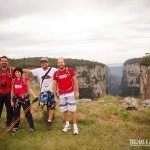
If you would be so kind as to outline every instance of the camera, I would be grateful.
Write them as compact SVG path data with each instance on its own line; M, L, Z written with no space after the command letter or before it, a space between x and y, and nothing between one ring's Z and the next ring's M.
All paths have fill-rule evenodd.
M1 87L6 87L7 83L6 85L6 82L2 82L1 85Z
M14 103L15 103L15 107L18 107L19 105L19 99L18 95L15 94L12 98Z
M12 98L15 102L18 98L19 99L18 95L15 94Z

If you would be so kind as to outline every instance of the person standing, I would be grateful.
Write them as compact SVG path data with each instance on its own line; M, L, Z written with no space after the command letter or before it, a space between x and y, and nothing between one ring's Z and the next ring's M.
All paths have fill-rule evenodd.
M53 67L49 67L49 65L48 58L44 57L43 58L42 57L40 61L41 67L42 68L37 68L32 70L28 69L23 69L23 72L28 73L32 73L33 76L37 76L40 82L41 92L40 100L42 96L43 98L47 97L45 96L48 95L50 103L50 105L47 105L48 116L47 125L47 130L49 130L50 129L52 124L52 120L53 118L56 105L56 102L54 101L53 88L53 76L57 69Z
M55 72L53 79L54 80L53 85L54 98L57 102L58 101L57 92L57 88L58 90L60 103L60 112L63 112L64 118L66 122L66 123L63 129L63 132L67 132L70 128L69 117L68 113L71 112L72 116L73 126L73 132L74 134L78 134L78 130L76 118L76 99L74 99L79 97L79 91L78 84L75 73L74 73L73 69L65 67L65 63L63 58L59 58L61 59L58 59L58 67L59 67L58 71ZM75 86L75 91L74 89Z
M16 67L14 70L16 77L13 81L12 83L11 98L11 106L14 107L14 123L20 116L21 106L22 106L24 111L25 111L30 107L29 92L34 98L38 98L33 91L30 85L30 83L28 77L23 76L23 71L21 67ZM34 132L34 124L32 115L29 109L25 114L26 117L30 126L29 131L30 132ZM17 131L19 126L20 120L14 125L14 126L12 130L13 134L14 133Z
M9 127L10 126L13 119L13 109L11 105L11 93L12 79L15 78L14 69L14 68L8 66L8 57L4 56L2 56L0 60L0 66L1 64L0 71L0 119L1 117L1 116L3 108L4 102L6 107L6 113L7 111L6 115L7 117L6 123L6 127Z

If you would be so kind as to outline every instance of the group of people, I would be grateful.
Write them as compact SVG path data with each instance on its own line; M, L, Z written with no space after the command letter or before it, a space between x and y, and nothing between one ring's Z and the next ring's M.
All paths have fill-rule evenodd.
M20 116L20 109L22 105L24 112L26 111L25 115L27 119L30 126L29 131L30 132L36 131L35 130L33 118L31 112L29 108L31 103L29 99L30 93L36 100L39 99L39 105L42 103L47 105L47 109L48 115L46 126L48 130L51 128L53 122L53 118L57 102L58 103L59 101L60 111L63 113L65 121L66 122L63 129L63 132L67 132L71 127L69 121L69 112L71 112L73 125L73 133L78 135L78 130L76 116L76 100L79 96L79 89L78 84L74 70L70 68L65 67L65 63L63 58L59 58L57 63L58 69L54 67L50 67L48 59L45 57L41 58L40 63L41 67L36 69L23 69L20 67L13 68L8 66L8 59L6 56L2 56L0 60L0 118L1 116L4 104L5 102L6 110L6 127L9 127L13 121L15 122ZM31 74L38 77L41 91L40 96L37 96L32 89L30 85L29 78L23 75L23 73ZM12 132L15 133L19 128L19 121L13 125Z

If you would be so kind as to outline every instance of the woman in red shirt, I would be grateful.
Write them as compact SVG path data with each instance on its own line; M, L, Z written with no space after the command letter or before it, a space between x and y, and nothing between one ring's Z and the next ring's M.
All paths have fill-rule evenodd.
M29 95L28 91L29 91L31 95L35 98L37 97L33 91L30 85L28 77L24 77L23 75L23 71L21 67L16 67L14 71L16 76L17 77L13 80L11 94L11 104L13 108L14 106L14 122L20 115L20 110L22 105L24 112L30 105ZM32 114L31 115L30 108L25 114L26 117L30 126L29 132L33 132L34 130L34 126ZM18 121L14 126L12 130L12 132L16 132L18 129L18 128L20 121Z

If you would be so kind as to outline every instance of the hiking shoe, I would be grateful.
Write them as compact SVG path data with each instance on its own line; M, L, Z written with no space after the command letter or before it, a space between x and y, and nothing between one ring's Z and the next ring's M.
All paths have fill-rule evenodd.
M78 135L78 127L73 127L73 133L74 135Z
M47 130L51 130L50 129L52 125L52 122L47 122Z
M68 132L66 131L70 130L70 123L69 125L67 124L66 123L63 129L63 132Z
M12 133L16 133L19 129L17 128L13 128L12 131Z
M29 131L31 133L35 131L35 129L34 128L30 128Z

